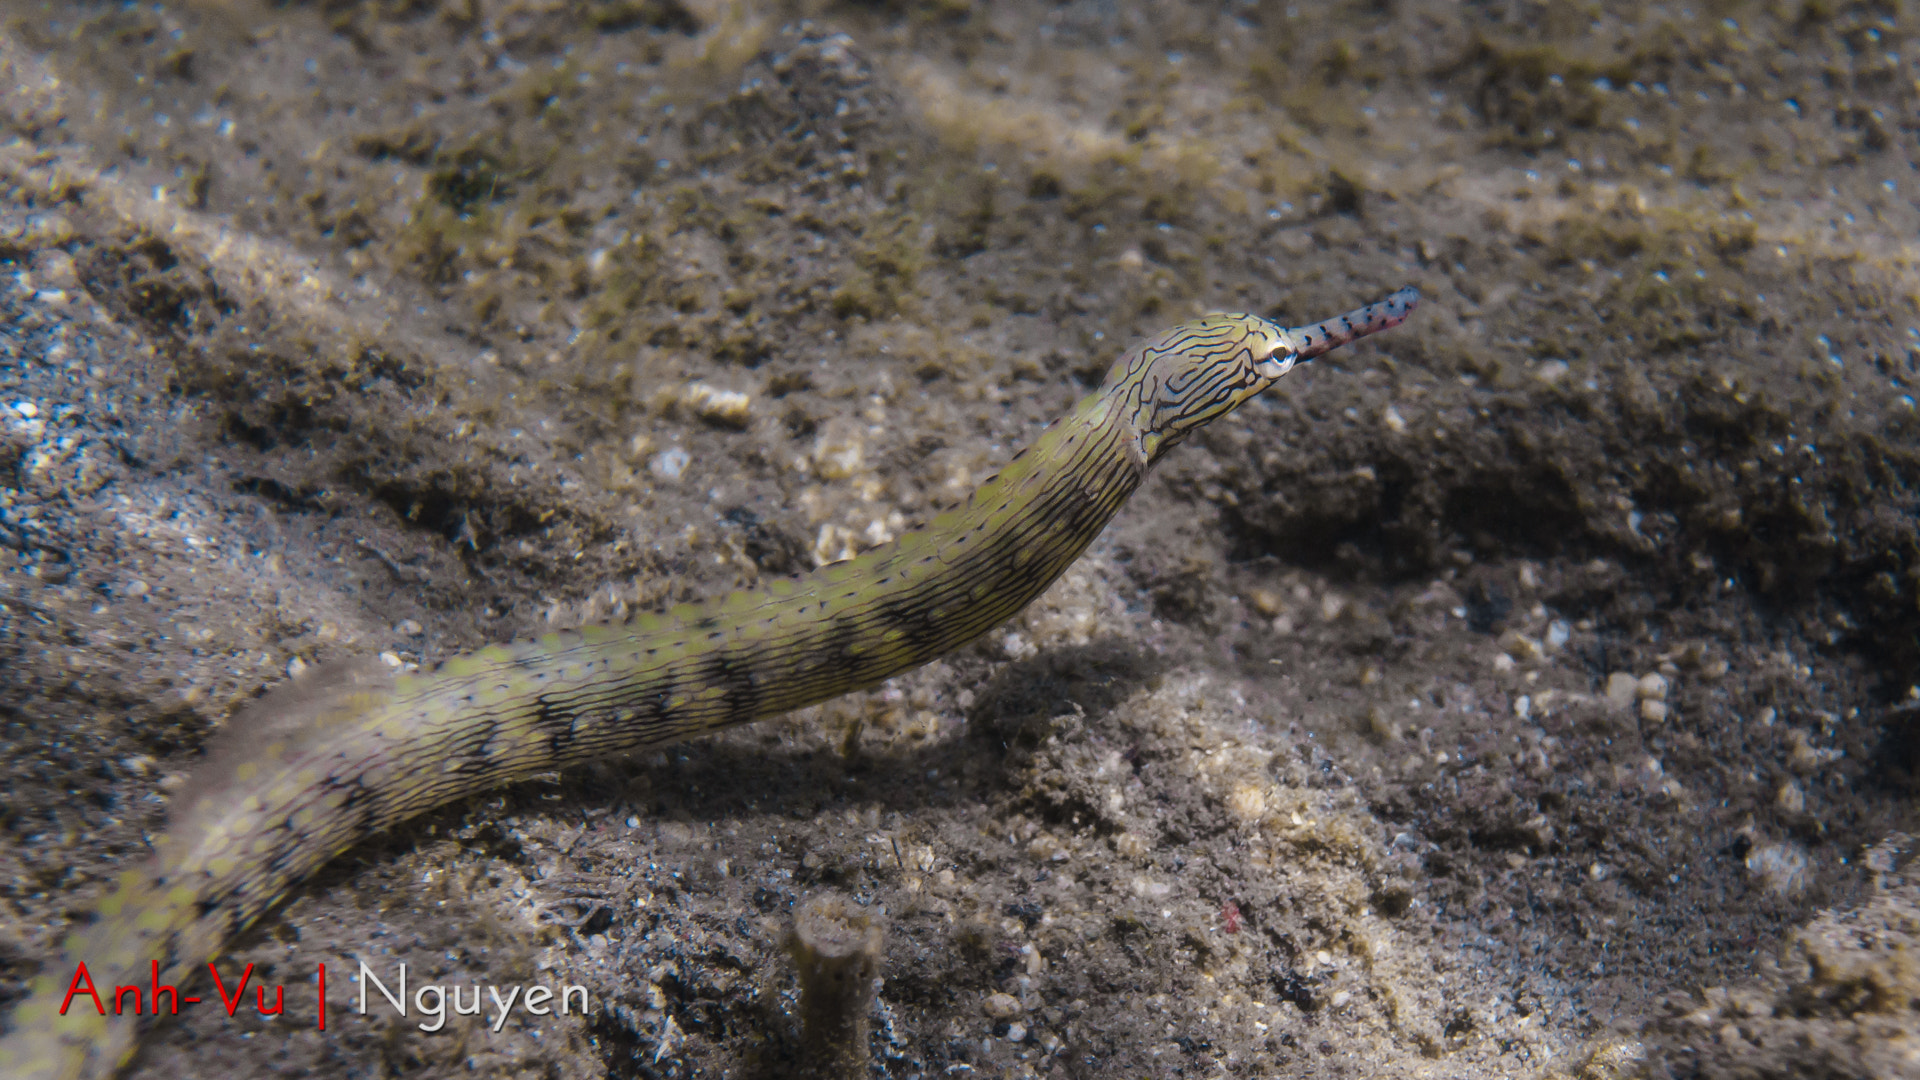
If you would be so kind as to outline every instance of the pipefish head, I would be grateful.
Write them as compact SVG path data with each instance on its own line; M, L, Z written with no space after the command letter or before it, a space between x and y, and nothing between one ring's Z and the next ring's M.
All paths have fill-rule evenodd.
M1174 328L1130 351L1115 365L1106 382L1106 392L1119 400L1143 458L1150 464L1195 431L1256 396L1296 366L1358 338L1399 325L1419 302L1417 290L1405 287L1384 300L1329 320L1289 329L1261 317L1245 313L1212 314Z

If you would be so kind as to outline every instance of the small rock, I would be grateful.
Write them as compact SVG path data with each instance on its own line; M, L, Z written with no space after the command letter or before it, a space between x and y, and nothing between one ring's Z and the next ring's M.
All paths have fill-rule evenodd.
M1263 586L1252 588L1247 598L1257 612L1264 617L1272 618L1282 613L1285 609L1284 599L1277 591Z
M1631 706L1637 694L1639 680L1630 673L1616 672L1609 675L1605 690L1605 696L1609 703L1617 709L1624 710Z
M1007 1019L1021 1014L1023 1009L1019 1000L1013 996L1002 992L995 992L984 999L983 1008L987 1015L995 1019Z
M1798 785L1789 780L1782 783L1776 793L1775 804L1781 811L1791 814L1802 814L1805 809L1805 794Z
M1070 857L1070 853L1059 839L1048 833L1042 833L1029 842L1027 849L1029 856L1040 861L1065 861Z
M1667 696L1669 688L1669 682L1664 675L1657 673L1649 673L1638 680L1635 689L1636 695L1643 700L1655 700L1664 701Z
M1768 891L1784 896L1792 896L1802 891L1809 882L1809 859L1805 851L1796 845L1784 844L1773 844L1753 849L1745 861L1748 872Z
M425 631L421 623L411 619L405 619L394 627L395 632L403 636L419 636Z
M712 424L737 430L746 428L750 420L751 397L743 392L720 389L704 383L692 383L682 392L681 403L698 417Z
M1265 791L1259 786L1251 784L1243 784L1236 787L1229 795L1227 801L1227 810L1237 820L1244 823L1250 823L1256 821L1266 813L1267 801Z
M677 447L670 447L649 459L647 468L649 472L661 480L678 481L692 460L685 449Z
M298 678L306 672L309 666L300 658L296 656L289 660L287 667L287 673L290 678Z
M831 421L816 438L810 454L816 473L824 480L844 479L862 468L864 461L864 441L858 429L847 423Z
M1651 723L1664 723L1668 715L1668 707L1664 701L1649 698L1641 700L1639 712L1642 719Z
M1800 775L1806 775L1818 768L1822 761L1822 755L1813 747L1805 730L1795 729L1789 733L1790 748L1787 763L1788 768L1793 772Z
M1517 662L1532 662L1542 658L1544 652L1539 642L1519 632L1510 630L1501 636L1501 648Z

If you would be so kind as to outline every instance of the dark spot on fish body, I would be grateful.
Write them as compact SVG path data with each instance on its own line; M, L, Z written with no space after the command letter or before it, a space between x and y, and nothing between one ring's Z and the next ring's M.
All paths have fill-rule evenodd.
M750 663L742 663L723 654L712 658L705 673L706 681L721 688L722 722L729 724L741 723L757 718L763 695L761 682Z
M536 700L533 721L537 730L548 732L548 747L556 756L560 755L575 742L577 735L575 722L577 714L572 710L560 708L543 695Z

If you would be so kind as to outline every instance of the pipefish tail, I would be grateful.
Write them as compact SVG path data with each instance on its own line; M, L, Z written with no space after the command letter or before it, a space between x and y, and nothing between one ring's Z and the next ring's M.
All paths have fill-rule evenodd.
M316 672L260 699L233 718L170 814L170 827L145 865L124 870L89 925L70 934L59 958L34 980L0 1043L0 1075L38 1080L111 1077L138 1044L135 1016L99 1013L84 992L61 1010L82 961L94 986L177 983L318 867L360 839L445 803L540 773L767 718L873 685L959 648L1020 610L1078 558L1163 455L1195 431L1254 397L1302 361L1405 321L1420 297L1408 288L1336 319L1291 330L1249 314L1208 315L1135 346L1114 363L1101 388L1056 421L956 510L861 557L707 603L472 652L411 675L363 662Z

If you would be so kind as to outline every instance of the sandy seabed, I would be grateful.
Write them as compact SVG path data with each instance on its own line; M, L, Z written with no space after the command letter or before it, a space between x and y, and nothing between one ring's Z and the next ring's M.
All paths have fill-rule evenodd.
M1175 452L1077 566L1026 613L972 647L874 691L718 738L534 781L450 807L353 848L221 955L288 993L283 1017L205 1010L153 1027L129 1076L784 1076L801 1048L788 932L796 903L831 891L886 921L871 1056L885 1076L1891 1077L1920 1075L1920 885L1907 874L1920 746L1920 534L1916 536L1920 41L1907 3L740 3L609 0L5 3L0 11L0 659L0 1006L15 999L117 870L140 860L207 739L243 703L303 670L355 655L423 665L490 642L720 593L882 544L955 503L1092 385L1127 342L1206 310L1250 310L1297 326L1417 284L1427 299L1408 325L1317 362ZM358 963L442 985L585 987L587 1015L453 1017L442 1029L344 1007ZM314 1030L311 975L335 971L333 1022Z

